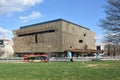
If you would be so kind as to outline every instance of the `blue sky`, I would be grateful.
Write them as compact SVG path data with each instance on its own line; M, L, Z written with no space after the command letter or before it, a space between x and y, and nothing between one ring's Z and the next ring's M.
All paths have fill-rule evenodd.
M13 37L12 30L19 29L19 27L32 24L38 23L42 22L56 19L61 18L63 18L64 19L80 25L86 27L95 32L96 32L96 35L97 43L101 41L102 37L103 37L102 34L104 31L99 26L98 28L99 20L104 18L105 16L104 9L103 7L105 4L106 3L105 0L0 0L0 38L4 38L13 39L11 38Z

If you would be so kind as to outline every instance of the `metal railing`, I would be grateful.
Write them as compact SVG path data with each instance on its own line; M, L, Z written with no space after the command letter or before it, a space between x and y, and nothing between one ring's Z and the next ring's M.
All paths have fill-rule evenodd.
M18 58L0 58L0 62L7 63L19 63L23 62L22 58L16 57Z
M72 58L74 62L75 61L91 61L97 57L75 57L77 58ZM97 59L101 60L120 60L120 56L117 56L113 57L101 57ZM54 61L70 61L70 59L68 58L58 57L56 58L54 57L49 60Z
M23 62L22 58L16 57L14 58L0 58L0 62L7 63L23 63ZM52 62L63 62L70 61L70 58L56 57L51 57L50 60ZM76 57L72 58L73 60L74 61L93 61L91 60L95 59L95 57ZM103 60L120 60L120 56L117 56L113 57L101 57L98 59Z

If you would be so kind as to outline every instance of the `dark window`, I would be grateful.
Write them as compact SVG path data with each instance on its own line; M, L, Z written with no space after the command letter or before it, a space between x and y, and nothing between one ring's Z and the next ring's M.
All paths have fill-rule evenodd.
M18 35L19 37L26 36L34 35L36 33L25 33L27 34L22 34Z
M21 34L18 35L19 37L24 36L26 36L38 34L51 33L56 31L54 30L45 30L47 31L35 32L31 33Z
M37 40L37 34L35 34L35 43L39 42Z
M3 45L3 42L5 41L1 40L0 41L0 45Z
M97 50L101 50L101 47L99 46L97 46Z
M86 35L86 33L84 33L84 38Z
M79 40L79 43L83 43L83 40Z

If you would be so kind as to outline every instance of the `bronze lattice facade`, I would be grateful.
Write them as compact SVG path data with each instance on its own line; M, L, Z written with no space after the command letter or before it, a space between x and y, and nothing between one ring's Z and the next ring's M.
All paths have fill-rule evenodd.
M54 20L41 23L31 25L20 27L20 29L16 30L13 31L14 35L13 42L14 40L14 49L15 53L31 53L48 52L64 52L65 50L72 49L83 49L86 44L87 46L87 48L90 49L95 49L95 41L94 36L95 38L95 33L91 31L87 28L81 26L65 20L61 19L56 19L58 20Z

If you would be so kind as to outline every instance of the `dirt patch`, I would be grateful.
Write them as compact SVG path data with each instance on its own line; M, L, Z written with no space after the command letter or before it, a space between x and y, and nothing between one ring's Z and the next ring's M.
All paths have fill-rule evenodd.
M107 64L100 64L102 65L96 64L87 64L89 65L85 65L85 67L92 67L96 68L103 67L109 67L109 65Z
M96 64L89 64L85 67L98 67L98 65Z

